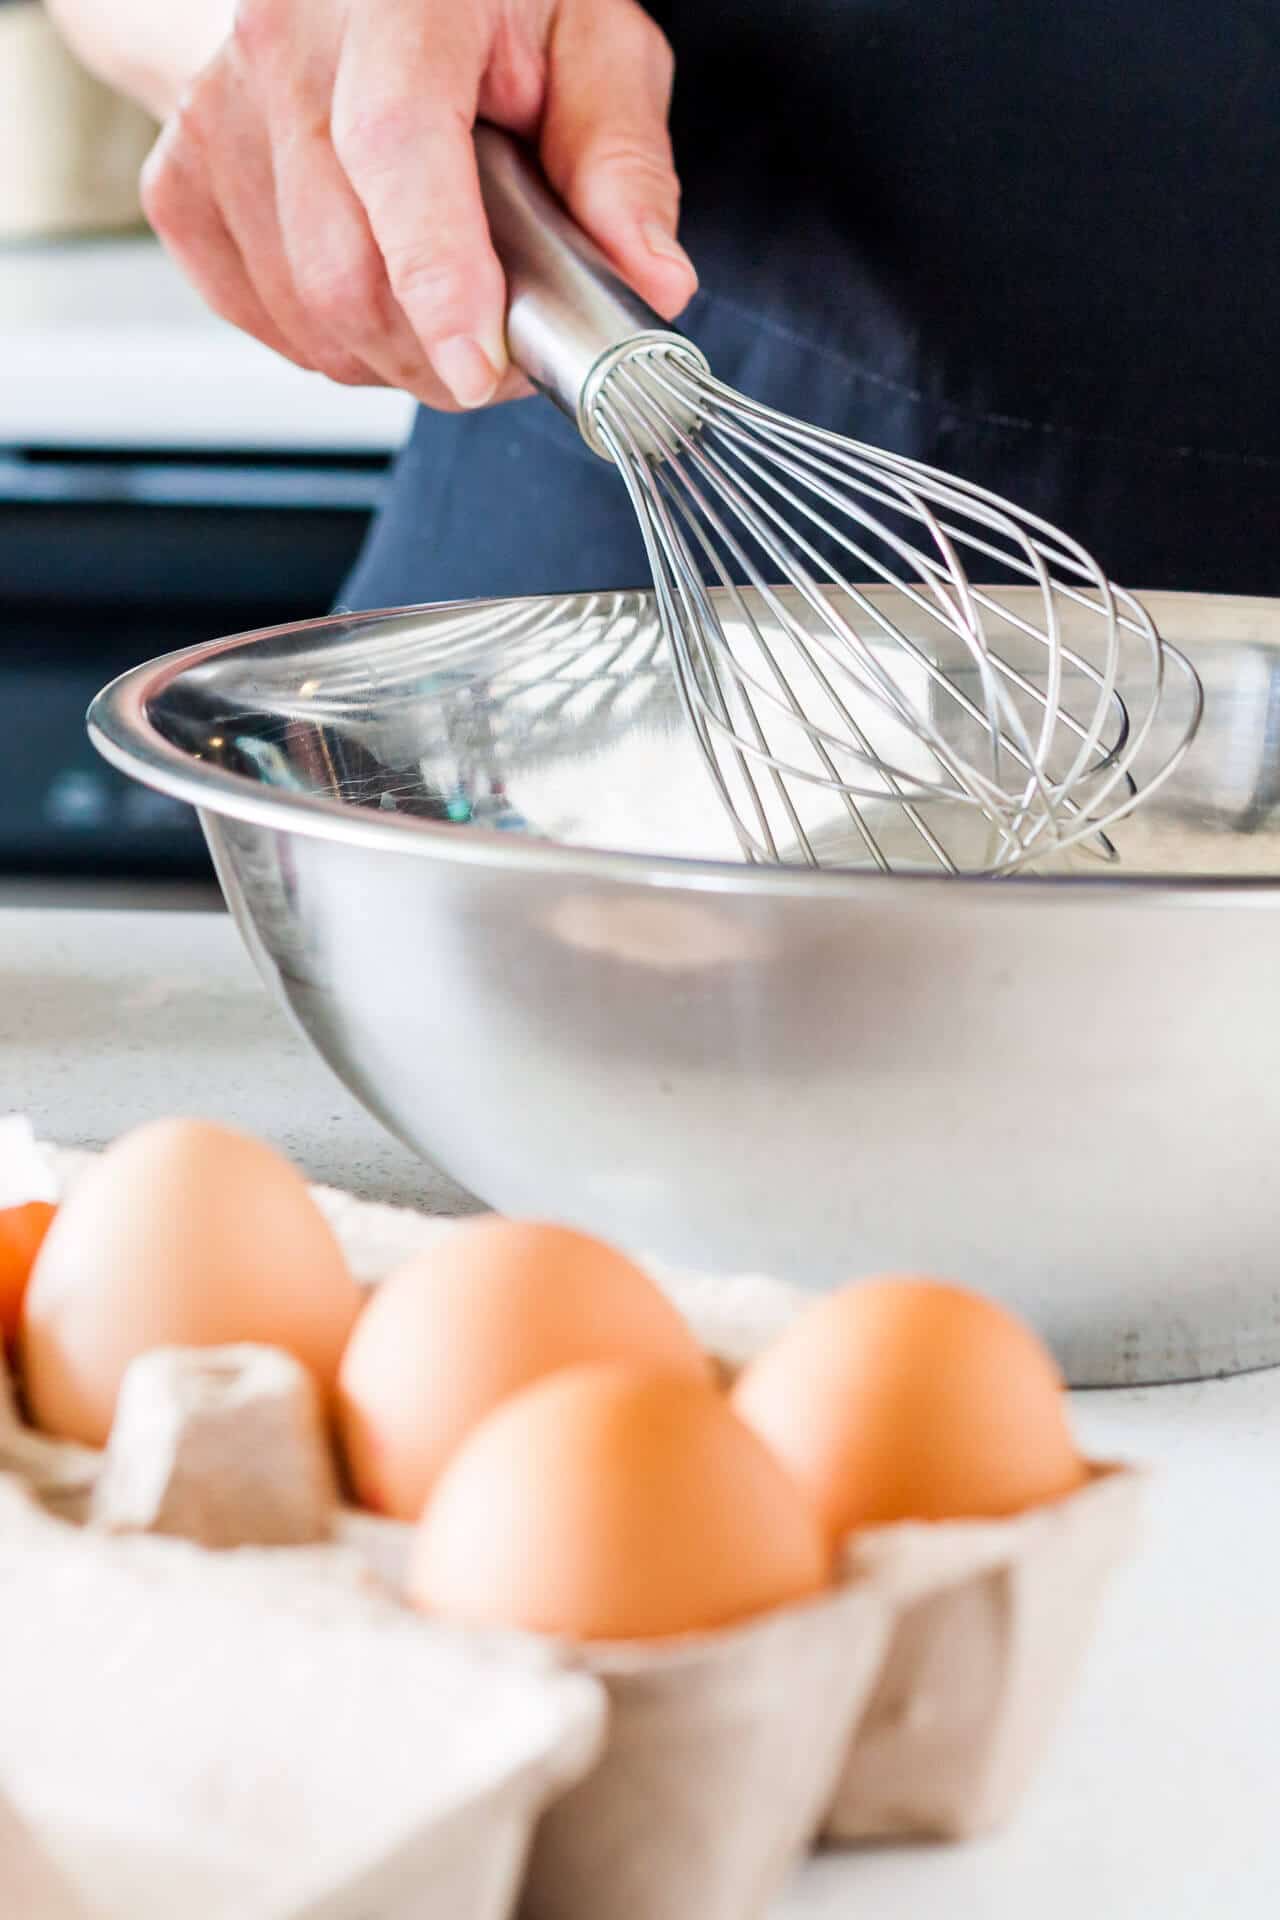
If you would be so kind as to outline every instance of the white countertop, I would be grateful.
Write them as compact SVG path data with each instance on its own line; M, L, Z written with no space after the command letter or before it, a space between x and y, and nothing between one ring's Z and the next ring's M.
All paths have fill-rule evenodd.
M1075 1414L1083 1442L1093 1455L1142 1459L1154 1468L1145 1538L1138 1559L1115 1578L1087 1670L1050 1757L1014 1824L1003 1835L963 1847L876 1850L820 1856L798 1872L771 1920L1232 1920L1274 1920L1280 1897L1280 1370L1205 1385L1076 1395ZM163 1110L199 1111L260 1133L288 1150L312 1176L346 1185L365 1196L455 1211L466 1199L385 1137L313 1059L266 997L225 916L0 911L0 1108L26 1110L43 1132L70 1145L98 1145L126 1126Z
M469 1204L447 1181L427 1170L367 1116L296 1035L262 988L228 917L220 913L0 910L0 1111L25 1111L41 1133L68 1146L100 1147L125 1128L165 1111L184 1111L253 1131L290 1155L315 1179L349 1187L367 1198L453 1212Z
M0 445L198 448L216 446L242 450L382 452L399 447L412 417L414 403L400 393L342 388L296 368L210 314L155 241L145 235L129 237L0 247Z

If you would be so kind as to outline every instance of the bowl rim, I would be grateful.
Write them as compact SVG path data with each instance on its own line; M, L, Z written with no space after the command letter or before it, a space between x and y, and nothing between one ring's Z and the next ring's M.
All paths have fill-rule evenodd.
M765 865L680 855L653 854L517 836L474 825L461 833L451 825L345 805L320 794L271 789L231 770L203 765L158 732L147 707L190 668L280 636L367 625L453 610L535 604L577 596L544 594L433 602L325 615L246 630L157 656L118 675L93 698L85 719L90 742L110 765L140 783L205 813L284 833L441 862L690 891L812 898L840 894L851 899L874 887L873 902L901 904L934 887L962 888L971 901L1064 901L1081 893L1117 904L1138 902L1218 905L1233 898L1259 905L1280 897L1280 874L1020 874L1012 879L982 874L910 873ZM1161 591L1138 598L1273 608L1280 614L1280 597Z

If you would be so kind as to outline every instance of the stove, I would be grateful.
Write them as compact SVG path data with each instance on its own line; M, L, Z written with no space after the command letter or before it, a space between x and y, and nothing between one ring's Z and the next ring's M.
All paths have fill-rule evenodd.
M387 456L370 453L344 455L84 449L63 447L0 449L0 713L6 721L0 767L0 875L85 876L136 881L206 879L210 870L196 819L188 809L128 782L105 765L88 745L82 720L89 700L107 680L136 662L224 633L322 614L333 605L386 484Z
M124 782L90 750L82 727L86 705L105 680L143 659L217 635L325 613L333 606L385 487L388 468L414 410L405 395L340 387L297 369L211 315L152 239L138 235L0 248L0 899L30 893L154 900L208 896L211 871L191 812Z

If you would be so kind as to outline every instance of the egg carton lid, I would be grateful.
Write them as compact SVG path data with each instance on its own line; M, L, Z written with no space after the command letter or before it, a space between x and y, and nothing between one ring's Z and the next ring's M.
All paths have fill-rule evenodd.
M540 1807L593 1762L604 1734L604 1704L597 1686L525 1640L497 1634L460 1636L410 1613L373 1584L358 1558L326 1547L210 1554L183 1541L97 1536L47 1515L15 1480L0 1481L0 1815L26 1842L25 1855L0 1854L0 1911L29 1920L79 1912L149 1920L301 1920L302 1915L411 1912L394 1900L397 1879L418 1896L466 1828L468 1857L509 1835L513 1879ZM41 1875L66 1898L14 1907L14 1873L41 1888ZM496 1920L509 1902L467 1898L457 1920Z

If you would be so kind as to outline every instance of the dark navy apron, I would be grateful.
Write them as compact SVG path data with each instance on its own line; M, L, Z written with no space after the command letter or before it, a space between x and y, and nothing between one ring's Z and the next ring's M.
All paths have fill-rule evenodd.
M686 196L682 233L704 285L683 322L722 378L778 408L979 480L1072 532L1126 585L1280 594L1280 0L916 0L654 0L676 49L679 83L672 127ZM545 400L460 418L422 413L395 472L391 496L343 598L346 606L643 585L648 570L622 487Z

